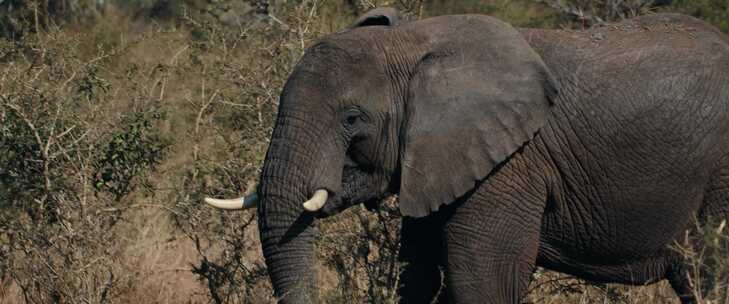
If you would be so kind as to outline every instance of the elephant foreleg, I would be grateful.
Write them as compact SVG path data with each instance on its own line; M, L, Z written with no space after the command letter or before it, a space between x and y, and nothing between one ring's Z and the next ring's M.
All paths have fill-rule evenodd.
M445 228L446 258L446 285L449 297L455 303L474 303L517 304L525 294L535 265L539 247L540 226L546 200L546 187L539 183L541 179L525 177L524 172L518 172L523 175L518 178L509 178L508 172L512 172L509 166L518 165L513 161L503 168L501 173L491 177L457 208Z
M443 246L442 239L443 220L441 214L434 214L424 218L413 218L407 217L403 218L401 233L401 245L399 256L403 269L400 278L402 283L399 290L400 303L445 303L445 294L442 284L442 260Z

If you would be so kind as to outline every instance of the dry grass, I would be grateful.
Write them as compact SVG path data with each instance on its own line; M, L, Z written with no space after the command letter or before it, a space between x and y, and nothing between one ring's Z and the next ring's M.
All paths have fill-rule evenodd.
M435 13L437 1L356 1L352 6L340 1L306 0L272 5L263 22L228 27L211 18L182 16L176 21L145 23L110 8L103 19L44 28L17 41L0 39L0 190L0 303L266 303L274 301L260 252L254 212L219 212L201 204L204 195L231 196L245 192L258 173L275 117L278 94L287 75L307 46L324 34L340 29L354 18L352 10L362 11L377 5L396 5L414 18ZM396 288L400 266L397 262L399 215L391 200L377 214L355 207L339 216L322 221L318 249L320 281L324 283L323 300L330 303L392 303L397 301ZM671 289L664 283L648 287L594 286L553 273L537 272L528 303L675 303ZM556 26L559 19L542 6L523 1L481 1L471 6L451 9L493 13L522 25ZM696 266L704 263L707 251L691 252L689 247L679 247ZM710 298L722 297L722 285L717 285Z

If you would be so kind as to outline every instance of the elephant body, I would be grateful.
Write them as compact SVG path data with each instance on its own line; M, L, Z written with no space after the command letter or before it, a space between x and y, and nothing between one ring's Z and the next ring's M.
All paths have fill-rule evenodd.
M729 216L729 50L722 35L706 24L689 17L674 15L652 15L586 31L568 31L520 29L524 36L554 74L561 88L548 122L523 149L517 152L458 206L430 219L404 221L403 260L411 265L405 272L405 282L416 282L412 288L404 287L405 302L421 303L435 294L424 294L418 285L432 289L441 278L437 267L445 267L447 291L454 294L442 297L460 303L516 303L523 296L535 265L570 274L595 282L635 284L641 285L667 279L685 303L694 301L682 257L668 247L682 241L686 231L696 224L696 219L703 223L709 218L725 221ZM419 239L418 234L443 224L444 239ZM439 246L446 248L444 256L422 254Z
M524 296L536 265L598 282L646 284L667 278L685 304L695 302L687 277L688 265L668 246L683 241L684 233L698 222L729 218L729 39L711 26L689 16L658 14L582 31L517 29L487 16L466 15L437 17L404 23L393 9L377 9L358 19L352 27L324 38L308 50L288 80L280 99L279 114L261 175L259 221L264 255L276 293L284 303L309 302L316 298L312 249L317 217L329 216L360 202L375 208L377 200L397 193L403 215L401 260L405 264L400 292L402 303L429 303L437 294L441 303L517 303Z
M677 288L685 276L669 245L682 241L686 230L709 217L724 220L729 214L729 109L729 55L725 37L706 24L690 17L675 15L651 15L585 32L523 30L524 34L562 83L562 93L553 110L552 119L536 137L549 158L550 182L546 210L542 216L538 264L595 281L643 284L666 278Z

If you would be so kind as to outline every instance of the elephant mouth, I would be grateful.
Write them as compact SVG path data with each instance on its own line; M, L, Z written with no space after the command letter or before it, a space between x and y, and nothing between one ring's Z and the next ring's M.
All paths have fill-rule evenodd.
M368 209L376 208L376 205L378 196L374 188L377 180L377 176L369 166L360 164L356 162L347 156L342 172L341 191L330 196L318 215L320 217L327 217L338 213L352 206L363 203L366 205Z
M377 185L381 184L383 174L379 174L369 166L360 164L356 162L351 158L347 156L342 172L342 178L340 187L341 191L333 191L329 188L321 187L316 188L310 200L304 202L303 206L307 211L314 212L315 217L327 217L335 214L357 204L363 203L370 210L376 209L380 198L384 197L383 193L389 193L387 189L378 191ZM257 191L257 186L255 184L247 186L250 189L256 189L239 198L231 199L223 199L205 198L205 202L217 208L224 209L242 209L257 208L260 199L260 195Z

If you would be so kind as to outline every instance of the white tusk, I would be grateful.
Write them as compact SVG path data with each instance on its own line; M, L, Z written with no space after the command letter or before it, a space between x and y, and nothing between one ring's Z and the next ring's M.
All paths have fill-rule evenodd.
M257 207L259 199L258 194L255 192L250 195L234 199L223 199L205 198L205 202L214 207L222 209L234 210L239 209L248 209Z
M307 201L303 203L304 209L310 212L315 212L322 208L326 202L328 197L328 193L325 189L320 189L315 191L314 195Z

